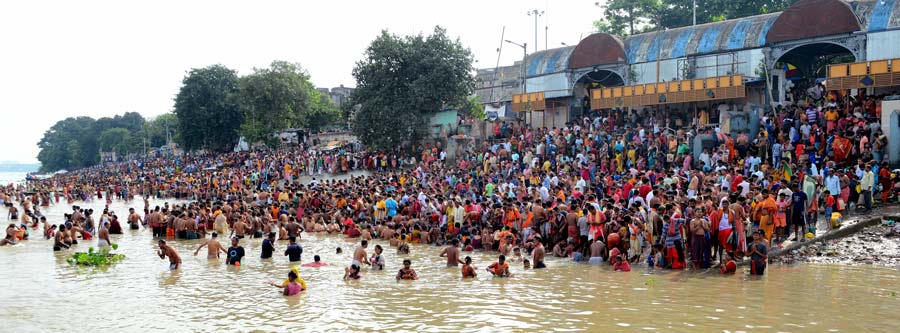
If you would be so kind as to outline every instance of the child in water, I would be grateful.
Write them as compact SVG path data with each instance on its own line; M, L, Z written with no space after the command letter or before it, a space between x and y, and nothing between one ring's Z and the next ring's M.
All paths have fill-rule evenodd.
M618 248L614 248L613 253L615 254L611 260L615 271L630 272L630 265L627 260L627 252L622 252L618 251Z
M651 247L651 252L647 259L647 262L648 270L652 271L653 270L656 263L656 260L658 256L658 249L655 245L652 249Z
M284 285L283 294L285 296L291 296L299 294L303 290L301 284L297 283L298 275L293 271L288 272L288 279L289 283L285 286Z

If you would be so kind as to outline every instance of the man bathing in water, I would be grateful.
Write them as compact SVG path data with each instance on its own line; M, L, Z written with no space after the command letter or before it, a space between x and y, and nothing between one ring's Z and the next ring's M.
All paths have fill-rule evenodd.
M506 261L506 256L501 254L498 259L498 261L491 264L486 270L492 273L494 277L507 277L511 276L508 264L504 261Z
M140 225L140 216L135 212L134 208L129 208L128 222L131 230L138 230Z
M158 256L162 259L168 256L170 263L169 270L174 270L179 268L181 264L181 259L176 250L172 247L167 245L165 240L158 240L159 247Z
M447 247L440 253L440 257L447 257L447 267L456 267L460 264L466 264L459 259L459 248L458 250L459 243L459 239L452 239L452 245Z
M350 265L356 265L360 267L363 263L369 265L370 263L367 256L366 249L368 244L368 240L361 240L361 246L357 247L354 252L353 259Z
M544 259L546 252L540 238L537 238L536 245L532 251L534 264L533 267L536 269L542 269L547 267L544 263Z
M109 236L109 222L104 222L100 227L98 234L98 248L102 249L107 248L111 246L111 242Z
M219 252L228 255L224 248L220 243L217 238L219 233L213 231L211 238L200 245L194 252L195 257L201 249L205 246L208 250L208 259L219 259Z

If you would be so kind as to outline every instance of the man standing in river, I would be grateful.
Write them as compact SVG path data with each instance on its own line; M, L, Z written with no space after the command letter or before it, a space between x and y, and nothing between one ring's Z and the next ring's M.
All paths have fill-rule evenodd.
M533 250L533 263L534 261L533 268L536 269L541 269L546 268L544 261L545 253L545 249L542 242L540 238L537 238L536 244Z
M357 247L354 252L353 259L350 265L356 265L360 267L364 264L370 264L367 258L367 254L365 249L367 248L368 240L361 240L361 246Z
M440 254L441 257L447 257L447 267L456 267L460 264L465 264L459 260L459 248L458 250L459 243L459 239L452 239L452 245L446 247Z
M159 206L156 206L154 211L150 214L149 221L150 226L152 230L153 237L158 237L160 238L165 237L165 230L162 225L162 215L160 214L160 210Z
M98 232L98 249L108 248L112 245L109 236L109 222L105 222L101 224Z
M129 208L128 222L131 230L138 230L140 225L140 216L135 212L134 208Z
M166 257L170 258L169 259L170 263L169 270L175 270L179 268L181 264L181 259L176 250L172 247L167 245L165 240L160 239L158 242L159 247L159 251L157 253L161 260Z
M225 250L222 246L217 239L217 232L212 232L211 239L201 244L194 252L194 257L205 245L208 249L208 259L215 259L219 258L218 254L221 252L227 254Z

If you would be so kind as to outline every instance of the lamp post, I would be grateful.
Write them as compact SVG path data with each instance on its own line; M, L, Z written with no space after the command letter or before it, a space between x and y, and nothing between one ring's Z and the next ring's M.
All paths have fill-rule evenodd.
M692 25L696 25L697 24L696 17L696 11L697 7L696 0L693 0L692 3Z
M535 45L534 43L535 50L537 53L538 41L538 17L542 16L544 15L544 11L540 11L536 9L527 12L528 17L529 16L534 16L535 20L535 32L534 36L535 40Z
M527 93L526 67L527 49L527 43L520 44L509 40L504 40L504 42L517 46L523 49L523 57L521 65L522 69L522 82L523 80L522 89L522 93L523 95Z

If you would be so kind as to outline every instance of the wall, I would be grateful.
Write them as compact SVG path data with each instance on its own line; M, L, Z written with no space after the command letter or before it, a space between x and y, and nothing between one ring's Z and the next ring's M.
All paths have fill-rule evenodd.
M755 70L764 58L763 49L759 48L718 54L663 60L659 62L660 72L659 79L666 82L685 79L683 69L688 63L692 62L695 69L693 78L706 78L736 74L741 74L748 77L757 77ZM631 65L636 76L630 84L641 84L657 82L656 77L656 62L646 62Z
M451 128L457 128L457 110L451 110L449 111L443 111L435 113L429 120L430 129L430 133L435 137L440 137L443 126L443 131L449 135Z
M657 62L646 62L630 65L635 76L629 84L633 85L638 84L654 83L657 82L656 71ZM678 65L678 58L659 61L659 80L668 82L679 76Z
M544 98L554 98L558 97L571 96L572 92L572 88L569 84L570 81L567 73L563 72L546 75L544 75L526 78L527 92L544 92Z
M894 30L892 31L886 31L867 34L866 51L866 61L900 58L900 30Z

